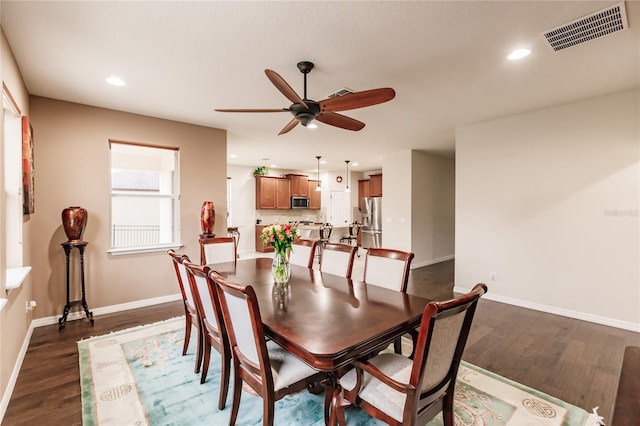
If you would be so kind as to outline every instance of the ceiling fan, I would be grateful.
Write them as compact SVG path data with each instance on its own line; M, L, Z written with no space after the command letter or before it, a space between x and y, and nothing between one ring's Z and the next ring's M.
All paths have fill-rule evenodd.
M295 117L278 133L281 135L290 131L299 123L307 127L314 120L333 126L348 130L358 131L365 127L365 123L338 113L336 111L343 111L365 107L387 102L395 97L395 91L391 88L381 88L349 93L341 96L332 97L319 101L315 101L307 98L307 74L313 69L314 63L307 61L302 61L297 64L297 68L304 74L304 95L302 99L279 74L272 70L266 68L265 73L269 79L282 94L293 103L288 108L274 109L214 109L219 112L263 113L272 112L289 112Z

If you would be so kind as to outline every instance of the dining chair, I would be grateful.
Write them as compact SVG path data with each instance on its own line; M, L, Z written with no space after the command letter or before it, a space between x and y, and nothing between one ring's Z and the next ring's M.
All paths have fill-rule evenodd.
M327 375L312 368L272 340L266 340L257 297L253 287L228 281L211 270L209 274L217 290L225 324L227 329L233 356L233 367L234 377L232 406L229 425L234 426L238 415L242 389L244 383L263 399L263 425L270 426L274 423L274 406L276 401L289 394L301 391L310 386L323 380Z
M351 278L355 254L358 248L349 245L329 243L325 245L322 256L320 260L320 271L340 276L347 278Z
M196 329L197 333L197 345L196 354L195 373L199 373L202 360L202 328L200 320L189 282L187 272L184 263L191 261L187 255L177 253L171 249L167 251L172 259L184 305L185 315L185 332L182 356L186 355L190 340L193 325Z
M457 373L479 299L487 290L486 284L477 284L470 292L450 300L438 302L430 302L424 310L419 331L418 345L413 359L394 353L382 353L372 358L355 361L352 369L338 379L339 384L332 399L330 423L345 425L344 407L351 404L357 405L370 415L391 425L423 425L442 411L445 426L454 426L454 402Z
M231 351L227 333L222 316L218 295L215 289L215 285L211 280L209 274L210 268L205 265L198 265L184 261L185 267L202 327L203 333L203 351L204 355L200 383L205 383L209 367L212 347L220 353L221 359L221 376L218 406L220 410L224 409L227 397L230 377Z
M415 253L398 250L381 248L369 248L366 253L365 260L363 280L367 285L372 285L406 293L410 271L410 266ZM394 341L394 351L399 354L402 354L401 336ZM417 336L417 332L409 332L414 341L414 348Z
M315 241L306 239L297 239L292 244L292 249L290 252L290 263L292 264L309 268L312 268L314 260L316 248L319 241Z
M200 250L201 264L207 264L231 262L236 262L237 257L235 241L234 237L213 237L209 238L199 238Z

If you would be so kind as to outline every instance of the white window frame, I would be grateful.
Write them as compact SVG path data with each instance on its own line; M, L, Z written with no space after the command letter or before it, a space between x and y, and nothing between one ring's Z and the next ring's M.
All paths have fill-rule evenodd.
M111 183L112 165L112 147L114 144L134 146L145 149L158 150L166 150L173 151L174 155L174 169L172 185L173 191L168 194L161 194L149 192L135 192L110 189L110 221L109 234L111 247L107 252L113 255L122 255L138 253L165 251L169 249L174 249L182 247L180 236L180 165L179 148L134 142L109 139L110 157L110 181ZM114 237L113 208L114 210L113 202L114 198L124 198L132 198L165 199L171 201L172 209L171 215L173 219L171 232L172 238L170 242L144 244L136 246L116 247L113 246Z
M31 270L31 266L23 266L23 202L22 179L22 113L6 85L3 81L2 90L3 109L2 114L2 146L0 162L3 166L3 172L0 177L1 185L4 189L0 212L0 221L3 227L1 234L2 247L0 247L0 270L4 271L4 279L0 279L0 311L6 302L4 295L21 286Z

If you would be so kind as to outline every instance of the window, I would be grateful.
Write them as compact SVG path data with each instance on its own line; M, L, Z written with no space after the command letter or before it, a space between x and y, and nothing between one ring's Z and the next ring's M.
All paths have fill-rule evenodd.
M180 246L179 217L179 152L177 148L163 147L110 140L111 158L111 254L123 254L135 252L164 250Z
M4 235L3 248L0 252L4 252L5 257L0 263L1 269L5 275L5 280L0 280L1 297L5 295L4 290L9 291L20 286L32 268L23 266L23 248L22 243L23 233L22 163L22 119L20 109L8 89L3 83L2 93L3 101L2 127L3 137L3 169L2 180L4 188L4 196L1 203L0 220L4 227ZM0 309L6 299L2 298L0 302Z

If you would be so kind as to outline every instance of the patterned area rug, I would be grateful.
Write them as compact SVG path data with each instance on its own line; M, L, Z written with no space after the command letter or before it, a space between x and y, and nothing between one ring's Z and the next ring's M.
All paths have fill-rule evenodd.
M187 354L182 356L184 317L91 338L78 342L84 425L189 425L228 425L231 402L231 388L225 410L217 410L220 375L220 358L213 349L209 373L205 384L199 384L199 375L194 373L195 344L191 345ZM497 425L523 426L528 425L560 425L571 426L598 425L598 417L582 409L464 362L458 376L455 408L456 426ZM314 395L306 391L281 399L275 405L275 425L323 426L323 395ZM243 391L237 425L259 425L262 421L262 400ZM346 410L348 425L375 425L382 424L354 406ZM440 415L428 424L434 426L442 425L442 419Z

